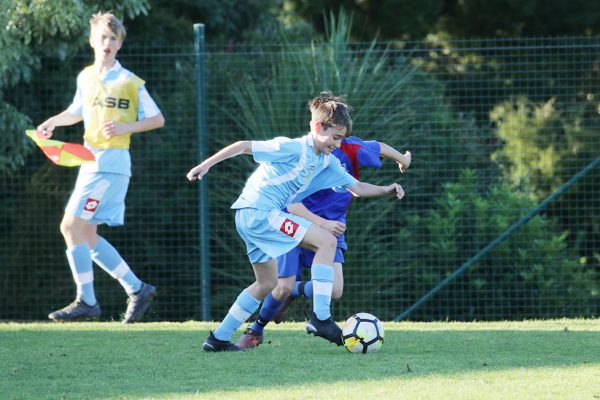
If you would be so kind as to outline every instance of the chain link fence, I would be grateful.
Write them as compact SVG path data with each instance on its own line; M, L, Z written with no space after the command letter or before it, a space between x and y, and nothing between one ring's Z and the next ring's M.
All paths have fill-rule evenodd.
M142 77L165 115L166 126L157 131L134 135L132 142L133 175L127 199L126 226L99 229L117 248L140 278L156 285L160 294L147 317L151 320L221 319L241 289L254 280L243 246L235 231L232 205L255 166L251 157L240 156L221 163L210 172L203 184L204 198L200 201L200 186L186 181L185 173L199 162L200 148L208 156L233 141L303 135L308 129L307 101L325 88L346 96L353 108L354 134L364 139L375 139L413 155L413 165L401 176L394 162L385 162L381 170L361 170L361 180L379 184L402 183L407 197L399 202L388 199L354 199L348 218L344 297L333 304L335 318L342 319L353 312L368 311L387 321L395 318L482 250L600 155L600 37L579 37L410 42L398 43L347 43L334 36L317 43L219 47L206 46L200 54L193 44L163 48L124 46L119 57L123 65ZM600 304L600 170L594 167L568 190L411 313L411 320L486 320L598 315ZM0 213L0 320L39 320L72 300L75 290L58 226L78 171L52 165L34 148L19 171L1 176ZM92 61L87 53L66 62L48 57L30 84L20 86L4 96L35 125L71 104L77 72ZM119 319L127 298L118 284L97 267L94 281L105 319ZM307 316L311 305L304 299L292 303L289 318L300 320ZM58 129L55 138L80 142L82 126ZM204 66L204 92L198 92L198 65ZM205 204L205 217L201 219L199 204Z

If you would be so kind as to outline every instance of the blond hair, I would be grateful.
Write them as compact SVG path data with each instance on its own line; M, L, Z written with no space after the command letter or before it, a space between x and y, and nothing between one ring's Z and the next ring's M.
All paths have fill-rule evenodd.
M329 91L320 92L320 95L311 100L308 105L311 112L311 116L312 122L319 122L323 125L328 126L342 126L346 128L346 137L351 136L352 128L352 120L350 114L351 107L346 102L344 98L340 96L335 96Z
M99 12L91 16L89 23L92 30L95 26L103 25L109 28L117 37L121 42L125 40L126 34L126 30L123 24L115 15L110 12Z

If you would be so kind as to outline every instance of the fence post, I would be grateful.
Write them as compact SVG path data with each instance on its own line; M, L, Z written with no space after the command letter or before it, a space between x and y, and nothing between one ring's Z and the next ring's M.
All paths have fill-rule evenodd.
M200 292L200 320L207 321L211 319L210 310L211 291L210 278L210 261L209 244L210 230L208 212L207 184L205 180L198 181L199 231ZM206 157L207 140L206 125L206 102L205 79L205 29L204 24L193 24L195 40L194 47L195 51L196 97L196 104L198 135L198 160L203 161Z

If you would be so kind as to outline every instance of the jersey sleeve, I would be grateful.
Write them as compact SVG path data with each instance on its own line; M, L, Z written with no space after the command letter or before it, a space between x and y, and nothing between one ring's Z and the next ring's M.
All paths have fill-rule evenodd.
M356 155L359 165L367 167L379 168L382 166L381 157L381 148L379 142L372 140L365 141L360 138L354 136L349 138L351 143L357 145L358 149Z
M67 108L67 112L72 115L83 116L83 95L81 87L82 87L82 79L84 79L83 75L83 71L77 76L77 88L71 105Z
M141 85L138 91L138 112L137 114L138 120L142 120L146 118L150 118L156 116L161 112L159 108L148 92L144 85Z
M252 155L256 162L285 162L294 160L298 158L301 151L301 144L288 138L280 137L269 140L263 141L252 141Z
M356 178L349 174L336 157L330 155L330 164L317 175L311 182L305 191L297 195L292 202L298 202L312 194L320 190L327 189L334 189L335 191L342 192L359 182Z

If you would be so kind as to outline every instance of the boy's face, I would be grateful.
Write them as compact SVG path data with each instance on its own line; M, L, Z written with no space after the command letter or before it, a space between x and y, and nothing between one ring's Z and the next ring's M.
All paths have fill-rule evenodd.
M90 34L90 40L89 38L90 46L94 49L95 60L106 64L110 64L114 63L116 56L122 45L122 41L118 37L108 26L100 24L93 27Z
M317 154L322 153L329 155L337 148L341 147L341 141L346 137L346 127L340 126L328 126L324 125L320 122L314 122L314 131L317 135L314 135L314 141Z

